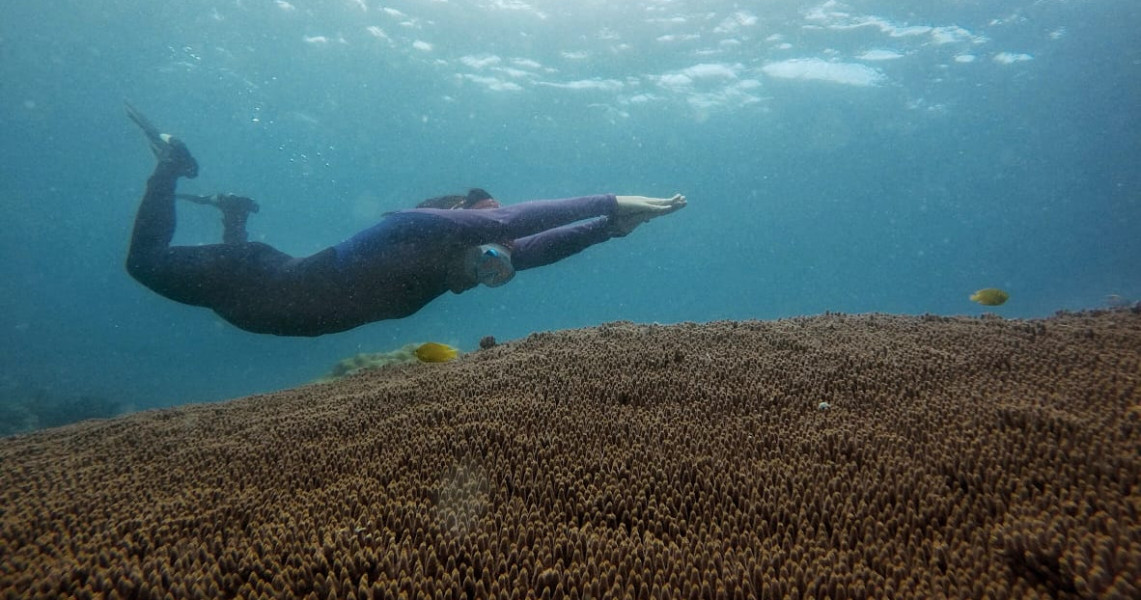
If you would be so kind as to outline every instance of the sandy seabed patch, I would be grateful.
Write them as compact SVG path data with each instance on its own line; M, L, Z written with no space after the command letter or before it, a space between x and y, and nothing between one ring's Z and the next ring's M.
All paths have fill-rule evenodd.
M106 598L308 597L313 598L795 598L1141 598L1141 314L1120 310L1025 321L979 318L828 315L767 322L726 322L664 326L612 323L589 329L542 333L445 363L387 367L338 382L214 404L143 413L0 440L0 596Z

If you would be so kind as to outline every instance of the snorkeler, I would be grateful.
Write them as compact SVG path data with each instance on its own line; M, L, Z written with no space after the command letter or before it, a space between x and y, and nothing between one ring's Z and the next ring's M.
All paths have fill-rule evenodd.
M248 215L259 208L251 199L233 195L196 196L175 194L177 179L197 177L198 165L182 141L160 131L128 103L127 114L144 131L157 160L137 213L125 267L132 277L161 296L185 304L210 308L231 324L250 332L292 336L313 336L344 331L375 321L407 317L450 289L456 295L481 284L492 288L505 284L519 271L550 264L614 237L622 237L650 219L674 212L687 205L681 194L668 198L605 195L527 202L502 208L485 190L473 189L465 195L432 198L411 209L389 213L377 224L338 244L307 257L295 258L264 243L247 241L245 226ZM217 206L223 213L224 244L171 246L176 224L176 198Z

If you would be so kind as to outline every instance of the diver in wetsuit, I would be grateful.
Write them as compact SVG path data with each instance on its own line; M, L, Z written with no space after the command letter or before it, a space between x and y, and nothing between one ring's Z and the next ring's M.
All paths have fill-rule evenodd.
M528 202L502 208L487 192L475 188L466 195L432 198L414 209L391 212L382 221L339 244L307 257L295 258L264 243L246 241L245 220L259 208L251 199L230 195L180 197L219 208L224 213L224 244L192 246L171 246L176 224L175 208L177 179L197 177L198 165L183 142L160 131L128 103L128 116L142 128L157 159L136 216L126 267L132 277L162 296L186 304L210 308L230 323L250 332L292 336L314 336L348 330L373 321L407 317L447 291L459 294L481 283L493 288L509 281L517 271L550 264L610 238L624 236L642 223L685 207L686 199L679 194L669 198L604 195Z

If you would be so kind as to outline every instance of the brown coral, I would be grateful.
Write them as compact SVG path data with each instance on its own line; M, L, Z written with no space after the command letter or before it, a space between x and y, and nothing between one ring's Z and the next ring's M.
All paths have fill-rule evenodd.
M1138 597L1141 572L1141 418L1141 314L1117 311L1023 322L985 319L833 315L780 321L661 326L614 323L592 329L540 334L447 364L391 367L328 385L78 425L0 441L0 588L10 597L342 597L635 598Z

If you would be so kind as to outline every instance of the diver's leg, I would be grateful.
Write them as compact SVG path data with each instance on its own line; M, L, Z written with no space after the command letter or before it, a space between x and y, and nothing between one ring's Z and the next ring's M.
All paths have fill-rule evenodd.
M184 160L161 160L148 180L145 192L137 212L128 257L127 267L129 272L137 277L137 270L146 268L145 263L150 259L155 259L169 246L173 238L176 224L175 205L175 189L178 178L187 174ZM193 160L183 144L181 149L185 157Z
M127 269L134 278L162 296L183 303L214 308L233 304L247 297L247 290L258 289L257 282L272 275L291 257L264 244L251 243L221 244L201 246L171 246L176 224L175 189L179 177L195 178L199 167L184 143L170 135L161 133L143 116L128 104L128 115L144 132L159 163L150 177L137 213L127 261ZM228 210L219 205L225 215ZM244 218L241 229L244 238Z
M246 226L249 214L259 212L260 208L258 204L248 197L220 193L211 195L175 194L176 198L190 201L194 203L216 207L223 213L223 244L240 244L248 241Z
M259 205L250 198L231 194L224 194L217 197L217 205L223 214L223 244L240 244L248 241L248 233L246 227L249 214L259 212Z
M159 254L169 246L173 238L176 225L175 198L174 194L178 175L160 162L147 181L146 189L136 214L128 258L128 270L134 274L134 269L139 267L144 258Z
M158 161L154 171L148 180L145 192L137 212L127 262L127 270L134 277L145 283L160 270L161 257L172 241L176 225L175 208L175 188L179 177L197 177L197 164L187 148L181 141L167 134L162 134L144 117L127 104L128 116L144 130Z

